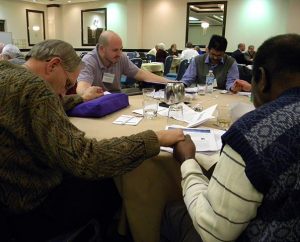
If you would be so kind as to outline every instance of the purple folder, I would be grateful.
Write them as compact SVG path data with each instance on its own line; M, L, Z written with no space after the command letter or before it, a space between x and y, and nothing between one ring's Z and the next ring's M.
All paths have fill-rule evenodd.
M118 110L122 109L128 106L129 104L128 97L126 94L122 93L113 93L85 102L83 102L67 112L68 117L69 116L82 117L101 117L114 112Z

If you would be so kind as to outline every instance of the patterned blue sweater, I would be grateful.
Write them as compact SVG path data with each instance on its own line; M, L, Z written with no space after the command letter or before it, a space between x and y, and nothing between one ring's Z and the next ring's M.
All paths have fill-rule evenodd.
M230 129L222 138L224 144L229 144L233 149L239 153L244 160L246 165L245 170L246 175L255 188L264 195L263 201L257 212L256 218L252 220L237 241L300 241L300 88L294 88L285 92L278 98L245 115L232 125Z

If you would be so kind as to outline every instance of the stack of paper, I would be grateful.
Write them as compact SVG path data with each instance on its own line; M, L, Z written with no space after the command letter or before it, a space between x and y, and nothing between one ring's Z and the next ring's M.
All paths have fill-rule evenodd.
M126 125L137 125L142 119L142 117L137 117L129 115L122 115L114 121L113 124Z

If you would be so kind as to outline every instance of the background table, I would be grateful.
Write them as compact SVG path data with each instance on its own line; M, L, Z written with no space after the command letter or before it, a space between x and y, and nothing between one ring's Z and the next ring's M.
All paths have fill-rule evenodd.
M139 167L117 179L123 199L128 224L134 239L137 242L154 242L159 241L159 235L161 216L166 203L178 199L182 198L180 182L181 180L180 168L177 162L172 158L171 154L161 151L159 155L143 162ZM99 140L106 138L117 137L134 134L149 129L156 131L166 128L167 117L158 116L155 120L143 119L137 126L123 125L115 125L111 123L122 114L132 114L132 110L142 108L142 96L129 96L130 106L122 110L98 119L92 118L70 118L71 122L82 131L86 132L86 136L90 138L95 138ZM227 103L242 102L249 103L249 97L226 94L221 94L218 90L212 93L204 96L198 96L190 102L194 105L201 103L204 107L208 107L216 103ZM205 123L206 126L216 128L214 119Z
M162 77L164 70L164 64L160 62L152 62L150 63L143 63L141 67L142 70L148 71L158 75L161 75Z

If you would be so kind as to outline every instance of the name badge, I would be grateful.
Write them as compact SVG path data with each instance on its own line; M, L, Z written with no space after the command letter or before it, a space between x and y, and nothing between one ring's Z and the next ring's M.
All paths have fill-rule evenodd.
M102 82L107 83L113 83L115 75L116 74L108 73L104 73L103 77Z

